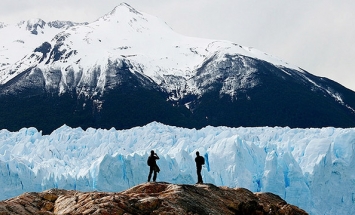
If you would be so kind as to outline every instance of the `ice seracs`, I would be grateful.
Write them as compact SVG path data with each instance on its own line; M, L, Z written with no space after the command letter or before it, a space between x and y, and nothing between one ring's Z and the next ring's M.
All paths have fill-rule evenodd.
M90 190L109 191L121 191L146 181L149 170L146 160L151 150L155 150L161 159L157 162L161 170L156 180L182 184L195 184L197 180L194 160L196 150L205 158L205 166L202 172L204 182L219 186L244 187L254 192L271 192L278 195L289 203L296 205L313 215L334 214L355 214L354 197L355 190L353 168L355 161L354 153L355 129L326 128L318 129L300 129L260 127L250 128L207 127L199 130L168 126L155 122L147 125L126 130L82 129L62 126L49 135L45 135L33 128L23 128L18 132L0 131L0 184L0 199L9 198L30 191L42 191L51 188L86 191Z

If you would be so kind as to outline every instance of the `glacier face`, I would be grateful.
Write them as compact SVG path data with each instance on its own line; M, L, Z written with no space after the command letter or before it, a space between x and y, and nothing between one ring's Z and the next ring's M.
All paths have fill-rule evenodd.
M330 127L319 129L295 129L276 127L235 128L223 127L208 127L198 130L168 126L154 122L144 126L126 130L82 129L63 126L54 131L49 135L43 135L34 128L24 128L17 132L0 131L0 184L0 199L6 199L30 191L41 191L51 188L59 188L86 191L120 191L147 181L149 169L145 162L151 149L155 150L160 157L159 164L161 171L158 175L158 181L193 184L197 181L194 159L197 150L205 157L206 163L203 169L203 176L205 183L212 183L219 186L244 187L254 192L273 192L292 204L297 205L311 214L355 214L355 174L353 169L354 161L355 128L343 129Z

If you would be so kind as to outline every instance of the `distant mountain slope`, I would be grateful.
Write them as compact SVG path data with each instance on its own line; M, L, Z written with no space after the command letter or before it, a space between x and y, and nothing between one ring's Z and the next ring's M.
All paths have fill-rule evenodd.
M165 23L155 17L138 11L123 2L109 13L91 23L77 24L69 22L54 22L46 23L41 19L24 22L16 27L6 26L0 28L2 35L7 35L2 46L7 48L0 51L0 106L0 128L18 129L24 126L34 126L49 132L65 123L74 126L80 126L127 128L148 123L152 121L159 121L167 124L188 127L202 127L208 125L318 127L328 126L345 127L355 126L355 93L328 79L317 77L299 68L265 53L227 41L222 41L187 37L176 33ZM26 36L26 40L14 39L9 36L24 28L30 36ZM33 47L17 44L38 44Z

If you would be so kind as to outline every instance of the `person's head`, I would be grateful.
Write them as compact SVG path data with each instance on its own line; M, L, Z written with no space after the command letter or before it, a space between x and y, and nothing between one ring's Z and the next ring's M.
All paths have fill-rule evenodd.
M199 156L199 151L196 151L196 156Z
M154 150L151 150L151 155L154 155Z

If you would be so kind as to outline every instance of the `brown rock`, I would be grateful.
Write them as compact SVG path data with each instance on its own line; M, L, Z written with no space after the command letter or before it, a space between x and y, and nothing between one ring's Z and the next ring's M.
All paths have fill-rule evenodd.
M55 202L55 201L58 197L56 194L52 193L47 192L49 193L44 193L42 197L42 198L51 202Z
M43 207L42 206L41 211L52 211L54 207L54 204L51 202L44 202Z
M226 187L218 187L211 184L187 185L181 185L165 183L147 183L135 186L125 191L117 193L103 192L82 192L53 189L39 193L26 193L18 197L6 200L0 202L0 215L8 215L19 214L23 215L32 214L73 214L92 215L97 214L106 215L153 214L221 214L225 215L232 214L265 215L263 214L276 215L304 215L308 213L297 207L289 204L278 196L271 193L255 193L243 188L238 188L234 189Z

